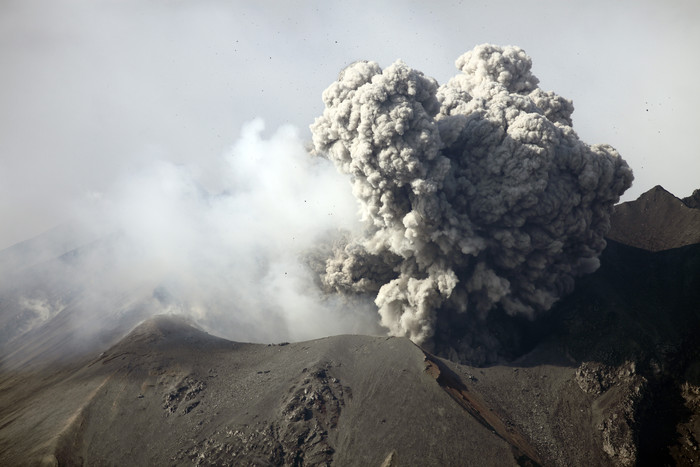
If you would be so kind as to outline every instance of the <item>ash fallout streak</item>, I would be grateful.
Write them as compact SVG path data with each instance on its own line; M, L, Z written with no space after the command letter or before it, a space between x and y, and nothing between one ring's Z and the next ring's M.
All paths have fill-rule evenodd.
M323 94L325 110L312 126L314 152L333 161L339 171L349 176L367 228L364 233L336 245L320 273L325 291L374 296L382 322L391 335L409 336L414 342L430 346L446 336L449 343L442 351L458 359L489 360L498 340L487 332L484 324L493 312L532 319L546 311L562 296L572 291L575 277L597 270L612 209L634 178L631 169L611 145L589 145L579 140L572 126L572 101L540 89L531 69L532 61L519 47L482 44L458 58L455 65L462 72L442 85L399 60L384 70L376 62L360 61L349 65Z

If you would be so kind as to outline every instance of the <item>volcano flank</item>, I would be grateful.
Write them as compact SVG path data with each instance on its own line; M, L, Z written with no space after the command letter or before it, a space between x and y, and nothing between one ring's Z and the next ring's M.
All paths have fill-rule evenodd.
M687 244L698 211L657 187L634 202L615 206L610 239L601 257L601 269L578 280L575 290L534 322L493 319L489 324L494 335L515 337L495 365L475 366L439 357L401 337L338 336L297 343L251 344L234 342L208 334L191 321L172 315L149 318L127 333L107 333L90 345L61 357L59 350L68 338L65 327L69 307L18 339L4 341L0 377L0 464L5 465L392 465L689 465L700 460L700 344L695 337L700 326L700 243ZM7 336L11 310L5 296L2 310ZM665 225L685 227L659 233L658 216L666 216ZM124 321L142 319L136 312Z

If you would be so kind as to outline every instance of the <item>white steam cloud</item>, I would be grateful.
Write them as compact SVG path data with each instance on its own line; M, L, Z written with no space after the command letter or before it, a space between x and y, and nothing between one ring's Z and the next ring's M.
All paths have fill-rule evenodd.
M263 120L256 120L244 126L240 138L227 155L219 160L220 190L213 192L200 185L196 167L155 160L115 184L112 190L93 194L78 210L78 221L65 231L70 239L81 238L76 248L53 249L64 255L30 252L39 259L32 265L26 248L9 249L0 256L0 317L0 346L54 317L70 324L70 333L88 342L115 328L134 326L141 318L160 313L184 314L215 334L241 341L270 342L311 339L337 333L380 333L374 305L367 299L349 300L325 295L317 286L318 280L302 260L323 233L340 229L353 231L359 228L356 203L347 182L327 160L312 157L296 129L286 125L267 138L263 137Z
M262 138L263 120L255 120L243 128L241 137L221 166L222 191L213 195L196 183L191 170L168 163L157 163L122 187L110 215L138 263L129 265L128 273L158 278L165 290L176 299L176 311L186 314L219 333L240 340L269 341L306 339L345 332L377 332L372 307L370 302L345 303L337 297L325 297L315 285L313 275L301 260L324 232L339 229L358 229L356 201L350 195L347 183L328 162L311 157L294 127L282 127L268 139Z
M435 335L449 334L451 351L469 358L475 346L490 346L486 337L474 339L474 333L495 309L512 316L536 317L573 288L574 278L597 269L613 206L634 179L626 163L610 145L588 145L579 140L572 127L572 102L537 87L538 80L531 72L531 60L520 48L482 45L459 57L455 65L462 72L443 85L398 61L382 71L376 62L360 61L349 65L323 94L325 110L311 127L315 151L333 161L340 172L349 176L368 230L334 249L321 274L325 290L374 296L383 324L392 335L404 335L419 343L429 343Z

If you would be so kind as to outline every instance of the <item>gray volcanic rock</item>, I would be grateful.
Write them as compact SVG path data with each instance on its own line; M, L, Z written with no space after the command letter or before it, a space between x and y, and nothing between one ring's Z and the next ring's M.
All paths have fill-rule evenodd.
M621 243L650 251L660 251L700 243L700 209L697 209L697 197L692 197L681 200L672 195L660 186L656 186L640 196L637 200L616 205L611 221L611 229L606 237Z
M62 465L327 465L379 465L388 458L399 465L516 465L513 447L486 424L464 411L426 370L426 355L406 338L342 336L292 344L268 345L235 343L211 336L173 317L159 317L143 323L119 343L91 361L56 371L4 374L0 394L0 461L3 465L55 461Z
M696 209L700 209L700 189L695 189L691 196L687 197L682 200L686 206Z

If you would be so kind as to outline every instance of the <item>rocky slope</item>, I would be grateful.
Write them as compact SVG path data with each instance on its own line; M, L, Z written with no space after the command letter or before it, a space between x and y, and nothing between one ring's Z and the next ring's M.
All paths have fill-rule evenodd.
M48 386L43 374L14 374L3 383L0 451L3 465L39 462L67 465L100 465L116 463L127 465L349 465L432 465L469 464L516 465L513 446L480 420L465 413L426 370L426 355L406 338L341 336L300 343L269 345L235 343L211 336L173 317L159 317L143 323L119 343L91 361L57 372Z
M696 191L694 195L683 200L676 197L659 185L640 196L637 200L617 205L611 223L611 229L607 237L620 243L650 251L660 251L700 243L700 210L697 205L700 198L700 191Z

